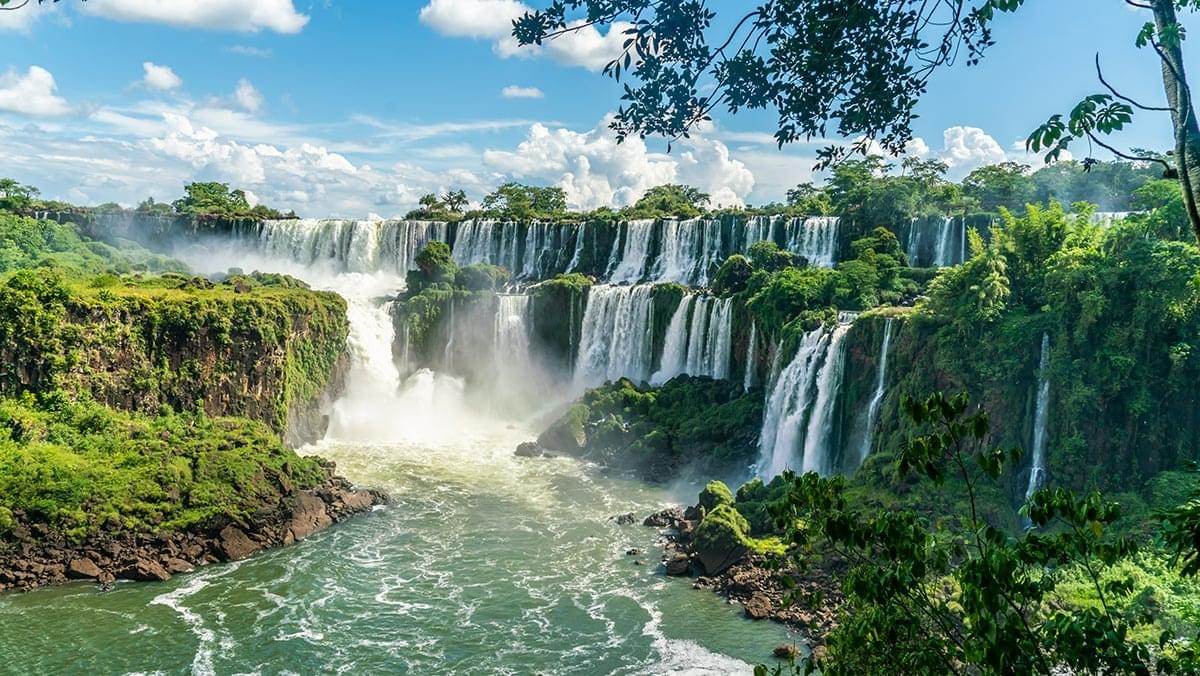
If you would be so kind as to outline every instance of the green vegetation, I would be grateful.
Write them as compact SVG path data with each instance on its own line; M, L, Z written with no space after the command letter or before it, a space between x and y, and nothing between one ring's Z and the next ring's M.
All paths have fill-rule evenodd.
M234 275L219 283L172 273L156 277L118 277L108 274L88 278L70 277L52 268L17 271L0 284L0 352L7 367L0 375L0 394L45 393L62 390L120 408L151 414L166 406L180 412L203 406L213 415L242 415L266 422L281 434L286 430L290 413L316 399L332 380L348 334L344 300L332 293L311 291L294 279L276 275Z
M696 218L704 215L704 208L710 201L710 196L691 186L672 184L666 184L650 188L631 206L621 210L620 215L624 219L669 218Z
M995 527L980 510L979 491L1021 460L1021 451L996 448L989 443L990 417L970 410L966 395L948 399L936 394L923 401L906 399L902 405L919 432L902 449L894 467L901 482L916 475L947 492L958 493L967 508L927 515L910 509L880 509L848 497L845 479L784 473L785 497L771 512L792 546L792 555L802 571L812 560L833 554L851 565L841 584L847 601L839 611L839 624L827 638L827 655L803 666L827 674L877 673L892 670L909 673L1050 673L1065 667L1077 673L1148 673L1151 665L1162 673L1200 669L1194 649L1186 642L1196 631L1195 583L1164 567L1158 557L1134 559L1136 544L1112 533L1121 509L1094 493L1082 498L1065 489L1038 490L1022 511L1036 528L1014 537ZM1180 549L1192 552L1194 542Z
M202 527L216 519L242 520L301 488L314 487L326 477L319 460L299 457L282 444L304 442L306 419L338 376L348 330L342 298L314 290L286 275L234 272L209 279L190 275L182 264L127 242L103 243L87 238L75 225L0 213L0 543L18 526L45 524L51 531L79 539L104 531L145 533ZM149 200L139 207L144 214L275 215L245 210L243 193L194 183L184 200L169 208ZM35 191L7 186L8 209L29 209Z
M251 205L245 192L240 189L231 189L227 184L216 182L198 182L186 185L184 196L172 203L175 213L186 216L216 216L238 218L276 219L284 217L279 211L262 205ZM153 203L148 201L141 204L139 208L153 209Z
M419 207L406 214L405 218L412 220L424 220L453 222L464 218L464 211L468 203L467 195L461 190L453 190L440 197L432 193L425 194L418 201Z
M502 185L482 199L482 211L475 215L484 217L508 220L553 220L567 215L567 206L565 192L560 187L538 187L509 182Z
M203 412L149 416L119 412L84 399L76 400L60 392L50 392L38 397L0 398L0 541L15 524L17 516L23 524L44 523L54 530L77 540L102 530L147 533L201 526L217 518L240 521L265 505L275 505L294 489L314 487L326 477L319 460L300 457L288 450L265 425L239 418L208 418Z
M186 267L177 261L150 252L132 243L124 242L118 247L81 237L73 226L46 220L39 220L0 212L0 277L9 272L24 268L54 267L68 270L75 274L123 274L133 272L186 272Z
M751 462L757 451L756 442L763 406L760 396L745 396L739 383L680 376L657 388L642 389L625 378L587 392L577 405L547 431L539 441L549 449L585 456L618 470L634 470L654 481L669 478L690 467L703 476L739 470ZM570 440L580 440L576 446Z

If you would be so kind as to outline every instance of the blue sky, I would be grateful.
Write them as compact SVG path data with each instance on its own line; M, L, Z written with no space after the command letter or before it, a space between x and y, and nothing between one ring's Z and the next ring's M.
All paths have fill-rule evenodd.
M726 204L777 201L791 184L810 179L814 144L777 150L769 138L774 128L770 114L717 115L714 126L667 154L661 141L614 143L603 120L618 104L619 87L597 73L621 38L593 32L534 53L522 52L506 37L509 18L526 7L518 0L403 0L399 2L278 0L65 0L58 5L0 14L0 174L40 186L46 196L87 204L174 198L190 180L222 180L244 187L264 202L311 216L399 216L423 193L461 186L475 200L504 179L564 187L575 207L628 203L647 187L668 181L695 184ZM1157 104L1163 98L1154 57L1131 43L1145 17L1119 0L1027 0L1027 8L996 23L997 44L978 68L957 67L937 74L919 109L913 152L947 159L956 178L984 163L1008 159L1036 162L1019 149L1020 140L1051 113L1062 111L1083 95L1099 91L1091 60L1099 50L1109 78L1131 95ZM1167 147L1172 142L1166 120L1146 117L1118 139L1119 146ZM719 0L712 4L724 21L744 2Z

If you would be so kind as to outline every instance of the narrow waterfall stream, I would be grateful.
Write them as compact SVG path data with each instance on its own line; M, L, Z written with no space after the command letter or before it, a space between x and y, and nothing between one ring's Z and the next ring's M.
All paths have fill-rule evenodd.
M72 585L0 597L0 624L9 639L25 648L9 668L22 673L147 673L226 674L285 661L297 673L408 673L747 674L780 643L793 640L781 626L744 620L740 609L658 572L656 529L618 524L610 517L621 513L649 514L666 502L693 500L700 486L681 486L678 495L637 481L609 478L573 460L514 458L514 447L534 434L519 420L498 418L471 408L459 380L423 369L404 379L392 360L393 324L382 298L403 284L399 274L346 273L344 262L324 253L308 257L317 265L250 255L238 248L199 255L189 263L219 271L229 266L293 273L317 288L336 290L348 300L351 365L346 392L334 405L328 437L305 450L337 462L338 472L357 482L388 491L393 504L287 547L232 564L210 566L164 583L121 583L102 595L91 585ZM647 332L649 291L644 287L598 287L586 311L580 353L597 356L595 373L650 367L637 348ZM517 372L529 345L521 316L529 310L526 296L501 296L494 326L497 353ZM640 547L649 565L637 566L625 551ZM147 645L153 646L153 665L145 664Z
M875 434L875 429L883 399L886 393L887 364L895 320L889 316L884 323L884 330L877 362L878 366L876 384L868 406L863 439L859 451L858 464L862 464L869 456L872 450Z
M757 469L758 476L768 479L787 469L799 472L812 470L827 475L835 470L831 456L833 413L844 367L845 347L844 338L849 329L848 324L840 324L833 328L820 327L804 335L793 358L780 372L769 389L760 441L760 459Z
M1046 473L1046 457L1048 413L1050 390L1049 371L1050 339L1048 333L1043 333L1040 351L1038 373L1038 384L1033 432L1029 478L1025 495L1026 501L1044 484Z

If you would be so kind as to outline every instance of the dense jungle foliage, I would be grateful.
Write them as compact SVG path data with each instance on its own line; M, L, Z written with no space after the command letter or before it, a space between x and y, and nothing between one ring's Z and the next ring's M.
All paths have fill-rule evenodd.
M275 504L295 488L311 488L326 478L318 459L299 456L284 447L277 436L263 424L240 418L211 418L200 412L147 416L117 411L92 401L58 392L0 398L0 541L17 524L41 523L76 540L101 531L151 533L163 530L187 529L220 518L243 520L265 504Z
M75 226L0 212L0 463L0 543L13 528L40 524L76 540L102 531L147 533L195 527L219 518L237 520L299 488L312 487L326 478L318 460L300 457L282 444L289 425L308 410L336 380L347 334L344 300L334 294L312 291L300 281L282 275L234 272L209 278L191 276L183 264L127 242L104 243L87 238Z

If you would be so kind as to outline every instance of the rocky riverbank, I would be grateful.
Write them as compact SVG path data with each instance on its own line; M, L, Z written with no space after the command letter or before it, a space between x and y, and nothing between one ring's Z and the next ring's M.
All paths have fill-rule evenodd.
M208 564L244 559L262 550L291 544L344 519L386 503L388 497L380 491L357 489L346 480L334 474L334 464L325 464L326 480L312 489L293 489L277 502L263 505L249 517L240 521L218 519L199 528L150 534L119 532L103 532L77 543L51 530L44 524L25 522L23 514L14 514L18 524L0 543L0 590L26 590L78 580L92 580L105 587L117 580L164 581L175 575Z
M702 505L686 508L672 507L646 517L642 525L661 529L662 561L667 576L692 576L695 589L706 589L721 595L727 602L739 604L748 618L755 620L771 620L784 624L800 633L809 647L819 652L826 636L835 626L837 610L843 600L838 581L839 574L844 572L844 564L834 559L825 559L803 572L798 571L781 555L714 549L695 535L707 509Z

